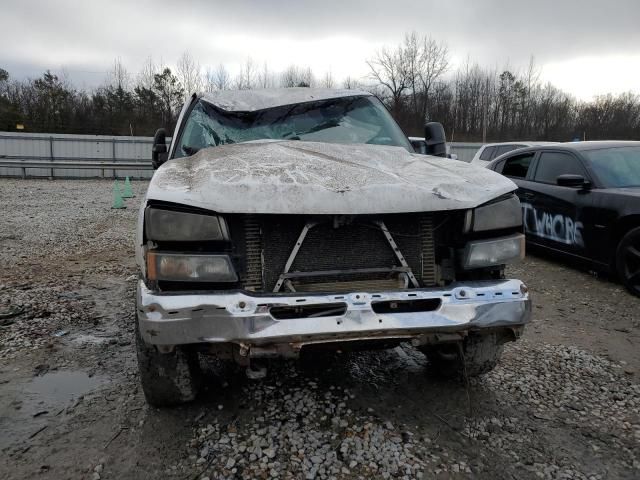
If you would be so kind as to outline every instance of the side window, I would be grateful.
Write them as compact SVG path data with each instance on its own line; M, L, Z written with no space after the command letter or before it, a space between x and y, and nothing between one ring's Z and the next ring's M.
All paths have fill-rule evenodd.
M499 173L501 173L505 164L505 161L507 160L503 160L493 165L493 170Z
M493 153L496 148L497 147L491 146L485 148L480 156L480 160L483 160L488 161L494 158Z
M522 155L516 155L505 160L502 174L508 177L522 178L522 179L526 178L531 162L534 156L534 152L530 152Z
M515 144L510 144L508 145L503 145L497 148L497 150L495 154L495 158L503 154L519 148L523 148L525 146L521 145Z
M584 170L578 159L571 155L566 153L554 152L543 152L540 156L535 174L534 181L543 183L556 184L556 180L559 175L568 174L573 174L585 176Z

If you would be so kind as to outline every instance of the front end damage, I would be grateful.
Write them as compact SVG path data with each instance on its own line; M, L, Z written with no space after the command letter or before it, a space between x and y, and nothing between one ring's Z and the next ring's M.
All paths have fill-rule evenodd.
M252 358L281 356L296 357L303 347L320 344L341 346L348 342L407 341L416 346L461 341L470 332L499 331L515 340L530 317L531 307L526 287L519 279L457 283L441 288L380 292L357 292L330 295L320 294L297 294L259 295L240 292L162 294L151 292L141 280L138 286L138 317L142 336L145 342L156 345L160 351L169 352L175 345L199 344L207 347L203 350L246 364Z
M294 142L259 142L207 148L190 157L168 161L153 177L138 227L138 258L144 278L139 282L137 311L140 335L145 344L167 353L183 346L246 363L252 358L296 355L310 347L376 346L410 342L422 349L436 343L466 342L467 336L490 334L502 341L515 339L529 319L530 305L526 287L518 280L505 280L504 265L525 255L520 204L513 192L515 185L503 177L464 165L450 165L414 155L401 148L369 145L341 145L298 141Z
M463 342L469 334L496 333L502 341L515 340L530 317L530 303L526 286L518 280L504 280L502 265L523 255L523 238L517 226L474 233L468 213L458 211L376 215L213 215L204 222L212 239L206 244L189 245L156 228L146 228L146 235L157 239L146 244L147 278L138 282L138 324L143 341L166 353L181 345L198 345L199 351L248 365L251 358L294 357L311 347L343 349L409 342L419 348L437 344ZM162 262L172 265L176 258L183 258L199 272L206 261L215 262L208 266L226 278L225 284L204 277L195 282L170 280L180 269L174 265L164 273ZM175 223L191 221L198 213L173 210L166 204L152 203L147 209L146 217L170 219ZM480 231L481 208L474 221ZM513 202L512 196L502 201Z

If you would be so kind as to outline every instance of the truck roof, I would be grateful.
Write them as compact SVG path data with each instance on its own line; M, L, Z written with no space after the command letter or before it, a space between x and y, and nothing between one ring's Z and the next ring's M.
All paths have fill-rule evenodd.
M198 95L203 100L224 111L237 112L252 112L282 106L336 98L362 96L371 96L372 94L365 91L349 89L335 89L294 87L290 88L258 89L254 90L222 90L211 92L203 92Z

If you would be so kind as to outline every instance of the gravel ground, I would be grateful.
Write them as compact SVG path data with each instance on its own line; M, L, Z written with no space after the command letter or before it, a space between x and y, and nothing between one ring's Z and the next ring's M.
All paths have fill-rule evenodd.
M310 363L272 361L266 379L250 382L237 367L204 361L209 386L194 404L162 411L147 407L138 384L132 334L135 275L133 241L137 208L146 183L133 182L137 195L124 210L111 210L111 181L0 180L0 199L5 206L0 226L0 312L22 312L0 326L0 477L5 478L177 478L181 479L248 478L572 478L583 479L640 478L640 338L640 302L616 284L575 267L538 255L511 269L510 275L525 280L533 293L535 318L521 341L507 345L500 365L492 373L466 383L445 381L430 376L426 358L412 348L323 356Z
M640 468L637 446L640 441L640 386L631 381L620 366L576 348L531 343L526 340L509 347L499 368L473 383L468 387L469 403L460 425L450 424L445 413L440 419L436 413L432 419L458 433L466 451L451 449L439 441L440 430L387 420L388 414L377 409L359 407L354 389L333 384L330 378L309 380L292 365L279 366L266 382L250 384L242 388L240 397L251 413L227 422L200 422L190 443L193 453L173 471L182 472L201 467L203 476L213 478L405 478L430 478L434 475L477 474L495 475L496 455L505 470L499 476L558 478L619 478ZM541 430L563 437L584 436L580 441L571 441L581 450L563 452L547 444L549 438ZM475 400L484 395L494 396L494 408L478 407ZM413 357L413 365L424 363L419 354L406 349L392 353ZM353 358L339 363L343 367L366 360Z
M13 358L25 348L39 348L48 343L50 336L56 332L62 333L80 321L87 309L95 305L95 299L76 289L76 284L82 284L84 272L88 270L93 274L104 273L116 276L136 273L129 260L114 256L112 252L131 251L134 241L138 202L122 210L111 210L110 182L100 181L20 181L0 179L0 200L5 207L0 224L0 264L5 266L0 277L0 305L9 310L11 306L26 310L22 318L30 321L10 325L1 336L0 360ZM144 184L134 183L139 197L144 191Z

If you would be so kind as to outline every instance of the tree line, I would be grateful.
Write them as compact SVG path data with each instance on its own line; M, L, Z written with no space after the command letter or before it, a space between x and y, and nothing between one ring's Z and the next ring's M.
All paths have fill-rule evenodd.
M382 48L365 61L370 74L362 78L347 77L338 82L329 71L318 77L311 68L292 65L280 72L272 71L267 64L247 59L233 76L224 64L205 69L188 53L182 54L173 70L148 59L136 75L128 73L119 59L115 61L103 85L90 91L75 88L68 78L48 71L37 79L14 80L6 70L0 68L0 130L37 132L121 135L152 135L156 128L163 126L171 132L184 99L193 91L285 87L313 87L363 89L376 94L385 104L407 134L420 136L426 121L438 121L444 124L449 139L455 141L479 141L603 139L640 139L640 96L634 93L598 96L591 101L580 101L549 83L542 83L540 71L532 58L525 70L486 68L470 61L453 70L450 55L447 45L429 36L411 32L396 45Z

